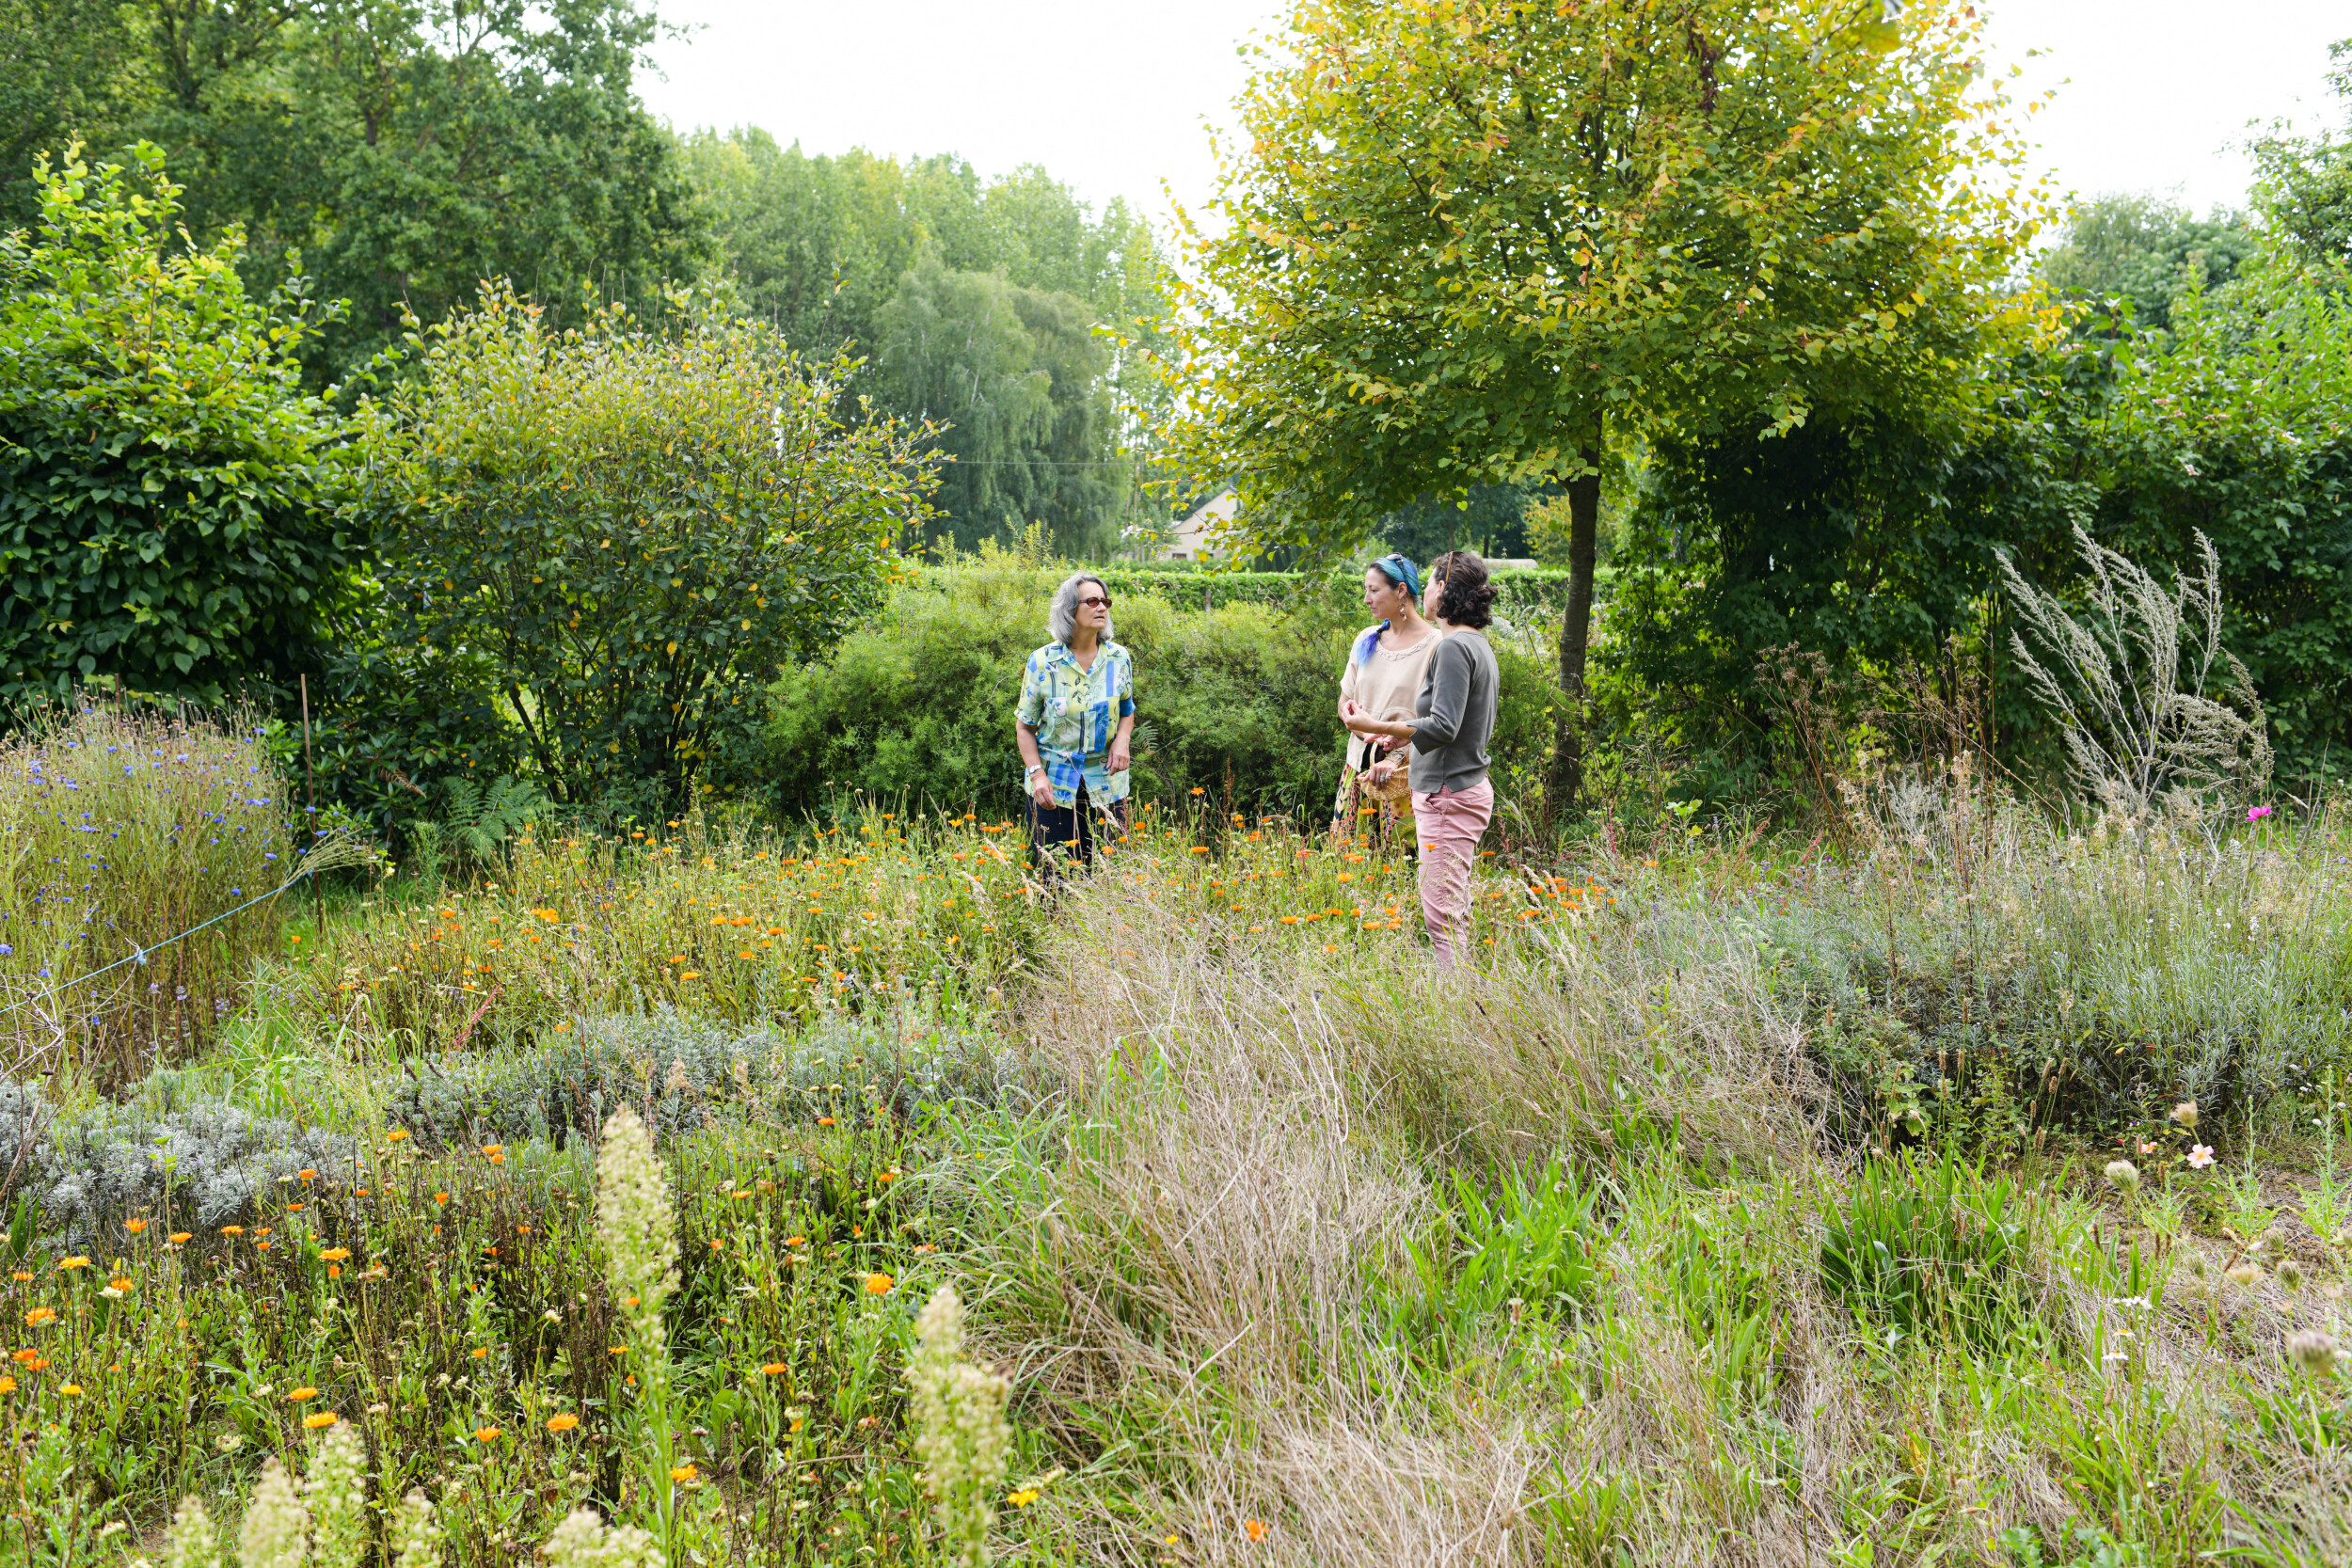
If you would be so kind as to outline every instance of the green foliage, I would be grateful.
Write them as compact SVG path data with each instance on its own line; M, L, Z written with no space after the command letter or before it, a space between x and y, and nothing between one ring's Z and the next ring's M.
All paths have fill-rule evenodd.
M1118 199L1097 215L1037 166L984 183L966 162L941 156L898 161L861 151L814 158L752 130L688 136L681 150L721 255L751 311L773 321L802 353L828 358L847 346L866 363L846 387L906 419L949 421L939 447L957 460L945 472L934 535L966 547L1042 523L1057 550L1073 555L1103 553L1143 501L1134 455L1152 442L1143 417L1166 404L1166 393L1143 358L1164 337L1159 252L1151 227Z
M2028 1313L2022 1291L2028 1241L2007 1177L1987 1180L1947 1152L1940 1161L1916 1158L1868 1161L1854 1179L1842 1208L1833 1205L1824 1212L1820 1270L1824 1290L1910 1338L1965 1342L1988 1352L2002 1344Z
M1598 1188L1556 1156L1538 1168L1506 1171L1492 1196L1460 1171L1454 1175L1449 1199L1434 1234L1408 1244L1412 1281L1388 1303L1389 1330L1406 1342L1434 1341L1438 1353L1455 1357L1470 1352L1498 1319L1515 1323L1528 1313L1553 1323L1592 1306L1601 1275L1602 1224L1596 1211Z
M0 700L65 693L94 677L214 704L254 681L283 684L310 656L356 552L341 508L345 423L300 388L296 357L317 328L294 282L263 300L249 293L237 270L242 249L233 234L208 250L173 244L180 191L164 178L161 152L142 144L131 166L69 164L38 172L39 225L0 237Z
M533 784L501 775L483 783L464 775L453 775L440 782L438 811L411 820L407 828L420 875L436 881L447 871L470 872L497 868L516 835L548 813L551 800Z
M2218 286L2231 280L2257 247L2254 232L2242 214L2217 210L2208 219L2196 219L2187 210L2148 196L2109 196L2085 205L2072 216L2061 242L2042 254L2036 270L2058 294L2103 309L2109 299L2128 302L2134 321L2144 328L2168 326L2173 299L2186 288Z
M244 229L259 267L281 271L297 253L316 274L323 298L349 300L352 312L317 340L312 370L340 376L401 341L408 312L433 321L470 301L481 280L504 277L571 322L599 299L651 300L661 279L690 275L702 249L671 138L634 96L633 71L661 28L651 8L631 0L568 0L542 8L516 0L364 5L317 0L258 7L227 0L135 0L119 13L133 43L110 113L85 127L101 146L142 136L167 147L189 182L187 221L200 237Z
M755 776L785 816L820 809L838 790L860 789L872 799L1020 813L1019 768L1010 719L1025 657L1045 641L1044 611L1064 567L1029 567L994 553L964 565L927 568L825 658L788 668L771 689L766 748ZM1134 786L1139 800L1185 800L1194 787L1239 811L1295 811L1303 823L1322 820L1335 789L1343 749L1336 699L1349 639L1364 625L1361 605L1344 606L1336 575L1324 594L1301 598L1299 575L1152 573L1107 567L1117 637L1136 653L1137 720ZM1539 775L1557 694L1544 646L1497 638L1502 694L1491 752L1501 780Z
M887 419L845 424L829 383L793 358L770 328L708 313L666 337L612 311L578 330L556 332L509 293L489 291L479 308L437 329L418 378L381 411L367 495L381 531L389 641L478 652L544 789L564 805L674 814L709 761L754 731L759 691L780 663L818 654L874 603L895 535L925 517L914 434Z
M969 549L983 540L1019 536L1032 521L1066 554L1108 548L1134 497L1135 472L1112 452L1117 431L1108 381L1109 350L1095 334L1093 309L1077 295L1016 287L996 274L947 271L927 251L879 311L879 402L914 419L945 426L935 449L944 454L936 535Z

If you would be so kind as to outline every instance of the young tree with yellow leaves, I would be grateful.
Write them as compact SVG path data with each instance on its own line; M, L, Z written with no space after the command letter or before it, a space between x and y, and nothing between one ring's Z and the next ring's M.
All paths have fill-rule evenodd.
M1556 479L1571 496L1571 590L1559 651L1565 690L1551 799L1566 805L1581 787L1581 708L1590 627L1600 461L1609 442L1735 427L1786 433L1819 414L1961 406L1989 341L2045 319L2009 282L2045 205L2017 173L2024 156L2003 92L1983 84L1976 10L1954 0L1923 0L1890 17L1872 0L1302 0L1238 101L1241 130L1208 213L1185 215L1174 447L1187 469L1237 475L1245 543L1313 554L1346 546L1379 512L1423 493L1486 483Z

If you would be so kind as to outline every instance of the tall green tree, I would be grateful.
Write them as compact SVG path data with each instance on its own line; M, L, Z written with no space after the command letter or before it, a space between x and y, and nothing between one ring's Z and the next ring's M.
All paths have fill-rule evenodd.
M2305 137L2279 132L2257 140L2254 149L2257 170L2256 201L2278 230L2292 239L2309 258L2339 265L2352 265L2352 38L2333 45L2328 83L2346 107L2345 130Z
M178 228L177 188L165 178L161 150L143 146L132 163L37 168L38 224L0 234L0 699L62 693L93 677L113 677L129 689L217 702L254 683L286 685L316 648L324 612L346 593L358 552L344 506L348 424L302 387L297 356L318 328L295 281L263 298L246 289L235 233L209 246L189 246Z
M939 155L902 162L861 151L814 158L755 129L687 137L683 153L721 256L753 312L772 322L803 352L828 356L845 348L866 363L844 389L909 419L946 420L940 450L948 456L936 531L965 546L1042 522L1058 548L1076 555L1103 548L1142 501L1136 480L1166 390L1147 360L1165 334L1161 251L1150 227L1116 199L1099 214L1035 166L986 182L962 160Z
M183 191L183 218L201 239L242 228L248 281L278 277L297 255L325 297L351 301L351 310L312 345L313 377L334 377L399 340L405 311L434 320L471 299L481 279L505 277L574 321L601 298L652 302L662 278L691 275L702 248L674 144L635 96L634 72L660 25L641 0L128 0L84 20L89 59L48 73L75 91L49 118L77 125L101 147L147 138L166 147ZM62 15L73 0L0 0ZM0 110L13 73L0 69ZM55 135L35 123L23 135Z
M2160 328L2169 325L2173 300L2187 288L2211 288L2230 281L2253 253L2258 239L2242 215L2220 210L2201 220L2182 207L2145 195L2113 195L2089 203L2071 216L2061 241L2042 255L2036 270L2060 297L2088 302L2101 314L2108 299L2129 301L2137 325Z
M1820 415L1948 402L1993 328L2030 319L2003 288L2033 230L2034 207L2011 183L2022 148L2000 129L2001 95L1979 87L1979 26L1959 0L1926 0L1887 20L1878 0L1326 0L1295 8L1283 54L1267 55L1238 103L1241 128L1208 223L1188 224L1176 446L1195 469L1239 475L1243 525L1258 546L1324 549L1361 534L1369 516L1433 488L1551 479L1568 489L1574 584L1561 636L1562 716L1555 799L1578 793L1600 465L1611 422L1632 434L1739 428L1785 433Z

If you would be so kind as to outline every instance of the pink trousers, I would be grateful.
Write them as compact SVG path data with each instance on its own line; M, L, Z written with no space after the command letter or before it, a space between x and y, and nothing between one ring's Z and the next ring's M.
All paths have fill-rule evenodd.
M1414 794L1412 803L1420 851L1419 884L1423 916L1438 968L1449 969L1456 962L1455 945L1469 941L1470 877L1479 841L1494 812L1494 796L1490 782L1483 781L1468 790Z

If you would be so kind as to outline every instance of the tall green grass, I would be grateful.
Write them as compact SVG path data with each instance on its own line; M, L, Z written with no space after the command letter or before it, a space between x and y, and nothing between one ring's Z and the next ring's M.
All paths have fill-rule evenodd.
M88 704L35 714L0 746L0 1006L8 1007L0 1031L19 1066L50 1055L108 1085L138 1076L152 1061L199 1052L236 1006L251 956L277 946L283 900L265 900L176 943L167 941L287 882L304 847L298 818L255 733L233 718L224 722Z

